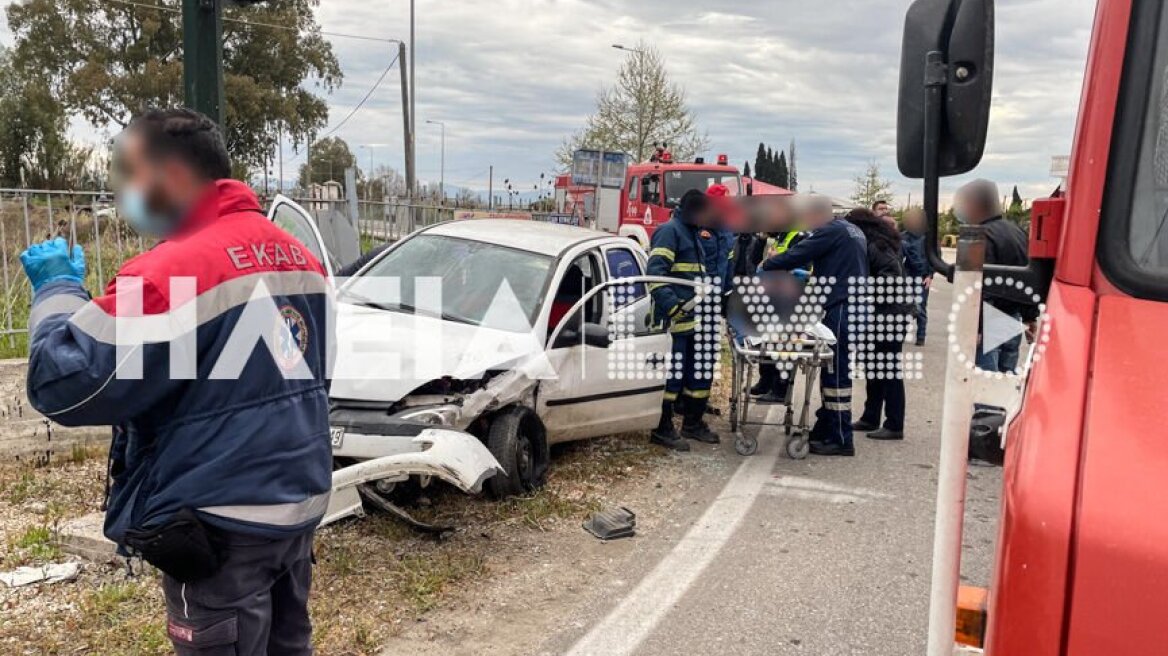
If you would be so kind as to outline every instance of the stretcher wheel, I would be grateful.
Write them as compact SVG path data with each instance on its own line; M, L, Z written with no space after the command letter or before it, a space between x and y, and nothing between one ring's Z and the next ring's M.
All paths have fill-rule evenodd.
M809 455L810 447L809 439L805 434L797 433L788 437L785 443L785 450L789 458L796 460L803 460Z
M752 456L758 451L758 442L757 438L740 433L735 436L735 449L738 454L742 456Z

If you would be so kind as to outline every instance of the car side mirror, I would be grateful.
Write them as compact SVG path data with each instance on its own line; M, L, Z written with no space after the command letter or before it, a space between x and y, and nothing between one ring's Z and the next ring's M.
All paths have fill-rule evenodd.
M897 126L898 167L909 178L925 178L927 93L930 88L941 89L941 111L935 147L938 152L937 173L940 177L964 174L978 165L984 152L991 103L994 43L994 0L916 0L906 14L901 60Z
M556 339L553 348L568 348L581 344L601 348L608 348L611 344L611 339L608 328L599 324L591 323L585 323L580 331L574 328L565 328Z

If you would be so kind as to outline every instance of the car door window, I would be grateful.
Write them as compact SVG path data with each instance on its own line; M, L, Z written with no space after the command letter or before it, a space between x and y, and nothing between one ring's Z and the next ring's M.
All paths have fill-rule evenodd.
M273 223L297 239L324 265L333 264L330 268L335 270L335 263L330 262L329 254L323 251L320 241L311 223L311 219L290 205L283 203L278 203L273 207L272 218Z
M643 269L632 250L624 248L612 248L607 251L606 258L610 279L619 280L623 278L630 278L643 275ZM622 308L646 296L646 289L644 283L636 283L631 285L614 287L614 304L616 308Z
M561 322L570 320L578 324L581 320L586 323L600 323L604 315L603 294L599 293L592 297L582 308L583 313L577 312L573 318L566 315L588 292L602 281L602 272L596 253L590 252L576 258L566 269L552 299L551 312L549 316L548 329L549 336Z
M630 180L628 187L628 196L630 200L637 200L638 198L640 183L639 177L633 176Z

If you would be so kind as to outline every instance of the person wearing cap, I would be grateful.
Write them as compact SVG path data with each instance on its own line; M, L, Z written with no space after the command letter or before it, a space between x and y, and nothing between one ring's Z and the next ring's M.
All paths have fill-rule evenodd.
M823 323L835 334L836 344L833 349L833 360L821 378L822 405L817 412L817 419L811 433L811 453L827 456L854 456L851 410L851 379L849 355L850 337L849 333L848 284L861 283L868 275L867 242L862 232L854 225L833 215L831 202L827 197L813 195L804 200L804 224L810 231L808 237L784 252L766 260L760 268L764 271L790 271L797 274L813 266L815 281L826 286Z
M714 184L707 189L706 194L710 198L712 224L699 229L698 234L703 251L706 274L718 294L731 289L734 275L736 236L727 226L737 223L737 218L741 211L730 196L729 188L721 184Z
M662 411L658 426L651 434L651 442L677 451L689 451L687 439L714 444L721 440L704 422L716 360L717 321L700 301L694 286L689 284L652 283L648 286L653 300L654 317L658 322L667 324L672 337L672 352L668 367ZM707 275L704 250L700 233L714 226L716 213L706 193L700 190L690 190L681 199L670 220L654 231L647 268L648 275L671 278L692 283L700 283ZM684 398L682 430L678 434L673 423L676 403Z

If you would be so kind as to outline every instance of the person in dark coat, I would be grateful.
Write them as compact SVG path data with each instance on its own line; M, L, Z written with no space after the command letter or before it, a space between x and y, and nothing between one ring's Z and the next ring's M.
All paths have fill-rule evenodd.
M915 308L916 330L916 346L925 345L928 319L928 300L934 273L927 259L926 250L927 227L925 213L919 208L913 208L904 214L904 230L901 234L905 273L919 283L920 294Z
M824 324L837 336L832 361L821 377L822 406L817 412L817 419L811 431L810 449L813 454L827 456L855 456L851 415L850 338L849 324L854 320L848 303L849 279L865 278L868 274L865 236L856 226L833 216L831 202L827 197L812 195L807 198L802 221L811 234L785 252L767 259L760 267L762 271L801 271L805 276L808 267L813 267L815 277L828 282L830 289L824 296Z
M902 352L905 329L913 308L911 304L896 299L904 297L903 291L906 280L900 235L890 222L865 209L854 209L846 216L847 220L862 231L866 239L871 299L863 298L865 316L869 317L866 333L858 337L856 347L859 361L866 364L866 398L862 416L853 426L853 430L867 433L867 438L879 440L900 440L904 438L905 397ZM881 413L886 419L881 427Z
M978 179L960 188L955 198L954 210L959 222L982 226L985 231L985 265L1027 266L1029 237L1020 226L1003 218L1000 198L997 185L991 181ZM1014 337L988 350L981 345L983 335L979 337L977 367L985 371L1000 373L1012 373L1017 369L1023 330L1019 328ZM1037 305L1019 303L995 293L993 285L987 285L983 292L985 302L1003 314L1032 327L1038 316Z

